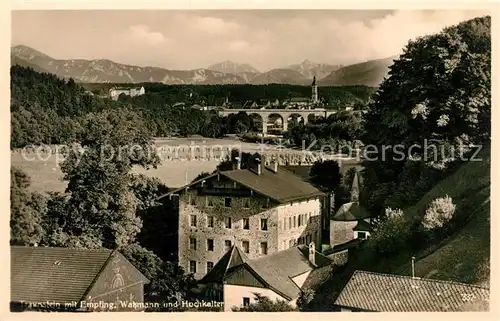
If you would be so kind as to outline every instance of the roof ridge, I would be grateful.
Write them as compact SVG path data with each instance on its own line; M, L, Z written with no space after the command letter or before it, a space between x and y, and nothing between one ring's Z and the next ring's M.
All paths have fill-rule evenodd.
M21 248L42 249L54 249L75 250L84 251L105 252L114 251L114 250L106 248L88 248L72 247L68 247L48 246L32 246L14 245L10 245L11 248Z
M455 281L442 280L438 279L433 279L422 277L414 277L407 275L392 274L386 273L382 273L370 271L362 270L357 270L353 273L353 277L357 274L369 274L383 276L399 278L409 279L427 282L431 282L449 284L453 284L474 287L489 290L489 288L485 287L475 284L464 283Z

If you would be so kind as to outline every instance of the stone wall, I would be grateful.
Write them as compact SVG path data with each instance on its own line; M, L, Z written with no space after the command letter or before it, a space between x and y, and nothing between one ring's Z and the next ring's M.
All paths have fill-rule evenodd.
M318 250L321 248L321 200L318 198L298 202L293 202L289 204L282 205L278 207L279 229L278 244L279 242L279 250L284 250L290 247L292 240L294 245L299 243L298 238L305 238L309 235L311 239L307 242L302 242L305 244L314 241ZM298 225L299 221L299 215L303 215L301 221L301 226ZM291 221L292 226L289 225Z
M189 189L179 197L179 263L188 273L190 269L190 261L196 261L196 271L194 275L197 280L201 278L207 273L207 262L212 262L214 266L226 252L225 241L229 241L243 250L243 241L249 242L249 252L245 254L252 260L261 256L261 242L267 242L267 255L289 248L289 240L296 240L308 236L312 239L316 234L315 242L319 248L321 244L321 204L318 198L295 203L281 205L257 194L250 196L231 196L231 207L225 207L225 199L229 196L203 195L198 195L198 189ZM299 227L298 214L306 214L310 219ZM296 228L288 228L289 218L293 220L295 216ZM196 226L190 226L190 215L196 215ZM267 219L267 230L261 230L261 219ZM213 240L213 251L207 251L207 240ZM231 218L232 224L230 229L225 227L225 218ZM214 227L208 227L208 219L211 215L214 219ZM249 230L243 228L243 219L249 219ZM196 250L191 249L190 238L196 239Z
M215 265L226 252L225 241L231 241L231 245L236 245L242 249L242 241L249 241L249 251L246 255L251 259L260 257L260 242L267 242L268 254L278 251L278 217L276 204L269 203L269 210L262 207L268 202L266 198L255 195L250 197L236 196L231 197L231 207L225 207L225 196L198 195L195 189L186 191L179 199L179 264L189 272L191 260L197 262L195 278L199 279L205 275L207 270L207 262L211 262ZM260 229L261 219L267 219L268 230L264 231ZM213 239L213 251L207 251L207 239ZM190 226L190 215L196 215L196 227ZM249 218L249 230L243 229L243 218ZM196 238L196 250L190 249L190 238ZM214 217L214 226L209 228L207 224L209 215ZM225 218L231 218L231 228L225 228ZM210 200L214 206L207 206ZM250 208L245 208L247 200Z

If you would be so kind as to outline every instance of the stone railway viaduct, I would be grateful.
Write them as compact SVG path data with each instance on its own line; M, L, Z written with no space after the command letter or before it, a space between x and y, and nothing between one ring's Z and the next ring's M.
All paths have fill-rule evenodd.
M315 108L313 109L218 109L217 111L220 116L227 116L232 114L236 114L240 112L244 112L251 116L256 115L260 116L262 120L262 130L264 134L266 133L269 125L270 120L277 117L281 119L281 126L283 131L287 131L288 127L289 118L296 119L301 116L305 125L308 121L310 115L325 117L326 118L331 115L336 113L336 110L329 110L322 108Z

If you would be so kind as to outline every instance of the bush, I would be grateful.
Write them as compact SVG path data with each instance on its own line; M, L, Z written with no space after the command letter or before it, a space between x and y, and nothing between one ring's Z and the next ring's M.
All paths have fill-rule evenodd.
M403 212L399 209L386 208L385 219L378 224L369 240L369 244L380 254L385 255L390 255L396 253L405 247L410 238L410 231L409 227L410 225Z
M441 228L452 219L456 209L456 205L453 203L452 198L447 195L442 198L438 198L431 202L429 206L426 211L425 215L422 221L424 228L428 230L433 230L437 228Z
M267 297L263 296L258 293L254 293L255 298L256 302L249 305L245 307L233 307L232 310L234 312L289 312L296 311L298 310L289 305L286 301L278 299L274 301Z

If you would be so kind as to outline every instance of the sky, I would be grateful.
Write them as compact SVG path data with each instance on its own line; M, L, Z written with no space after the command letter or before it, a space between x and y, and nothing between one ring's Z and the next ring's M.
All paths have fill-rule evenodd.
M205 68L212 64L228 60L240 63L247 63L261 71L278 68L308 60L319 63L346 64L387 57L399 54L410 39L438 32L447 26L488 13L483 11L459 10L410 10L406 11L372 10L206 10L202 11L184 10L89 10L67 11L48 10L26 11L12 11L12 45L27 45L57 59L109 59L119 63L143 66L152 66L170 69L188 69Z

